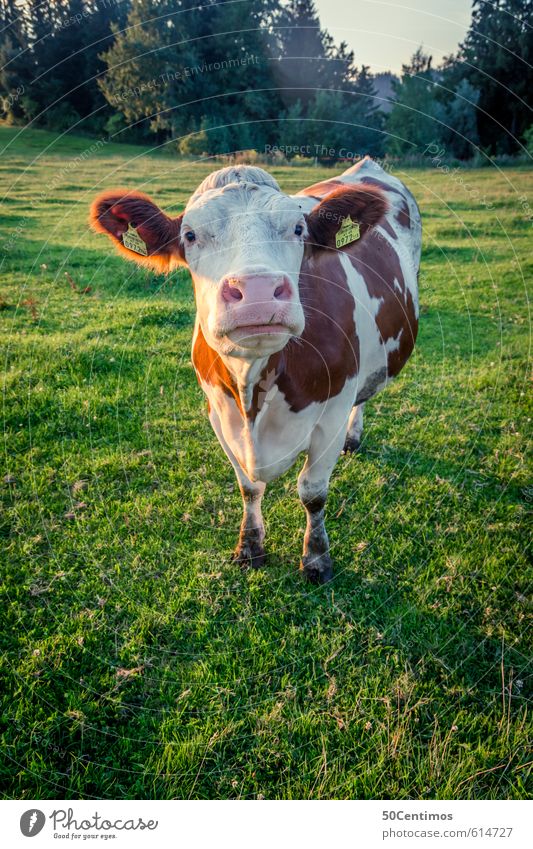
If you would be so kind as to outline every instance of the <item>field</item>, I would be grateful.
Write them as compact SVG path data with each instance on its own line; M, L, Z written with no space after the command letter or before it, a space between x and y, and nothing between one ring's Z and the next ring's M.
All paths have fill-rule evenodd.
M414 192L422 209L425 236L421 282L421 327L416 353L396 383L367 406L362 452L337 463L326 513L337 577L327 587L311 587L297 573L305 518L296 494L296 467L268 489L265 504L269 559L266 569L246 574L230 561L242 510L234 477L210 427L189 357L194 307L189 275L183 270L166 280L124 262L87 225L88 204L100 189L122 185L144 189L175 215L212 166L129 147L0 127L2 194L0 317L3 356L2 565L2 796L9 798L523 798L531 791L532 745L531 582L526 543L526 519L533 495L526 464L532 412L528 396L530 321L526 284L531 277L531 171L493 168L447 173L437 166L396 172ZM333 172L324 168L274 167L272 171L285 190L294 191Z

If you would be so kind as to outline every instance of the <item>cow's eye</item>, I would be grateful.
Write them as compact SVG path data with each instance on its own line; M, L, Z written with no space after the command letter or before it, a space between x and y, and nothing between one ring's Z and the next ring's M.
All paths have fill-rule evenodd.
M185 237L189 243L191 243L195 241L196 237L194 232L192 231L188 231L185 233Z
M304 229L302 224L297 224L299 225L296 225L294 232L296 236L301 236L303 232L303 228Z

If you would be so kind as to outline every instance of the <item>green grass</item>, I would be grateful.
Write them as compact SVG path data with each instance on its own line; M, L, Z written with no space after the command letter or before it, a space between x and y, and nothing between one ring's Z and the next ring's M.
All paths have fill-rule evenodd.
M16 798L524 798L531 775L531 578L526 553L526 517L533 495L527 476L529 315L525 284L532 271L529 212L520 199L531 186L531 172L520 169L465 171L466 188L436 168L399 172L421 204L425 231L421 291L421 327L416 353L397 382L367 406L363 451L356 458L341 458L334 473L327 513L337 577L330 585L317 589L304 583L297 571L304 523L296 492L296 467L268 489L265 504L269 559L266 569L246 574L229 561L242 511L234 476L208 424L205 403L188 358L195 307L187 272L159 278L122 261L86 225L88 205L97 190L118 185L143 188L168 209L178 211L212 164L188 162L135 148L105 145L73 164L93 141L0 127L3 203L0 304L4 380L2 416L5 444L2 496L2 793ZM326 169L272 168L284 189L293 191L327 174ZM469 193L474 188L494 206L489 210Z

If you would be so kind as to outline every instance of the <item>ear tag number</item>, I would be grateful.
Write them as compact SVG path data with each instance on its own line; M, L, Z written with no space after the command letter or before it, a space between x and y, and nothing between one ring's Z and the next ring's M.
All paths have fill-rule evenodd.
M343 220L341 225L336 234L336 249L341 248L352 243L360 238L360 230L359 223L352 221L351 217L349 216Z
M139 235L136 229L129 223L127 232L123 234L122 241L123 239L123 245L130 250L144 256L148 255L147 247L145 243Z

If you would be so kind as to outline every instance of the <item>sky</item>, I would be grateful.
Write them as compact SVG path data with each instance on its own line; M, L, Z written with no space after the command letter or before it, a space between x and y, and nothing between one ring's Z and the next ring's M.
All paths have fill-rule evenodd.
M372 72L377 73L388 70L399 73L403 62L407 62L418 46L422 44L426 52L433 56L433 66L438 65L444 56L455 51L466 32L471 18L471 0L315 0L322 26L329 31L337 43L344 40L354 52L356 65L369 65Z

